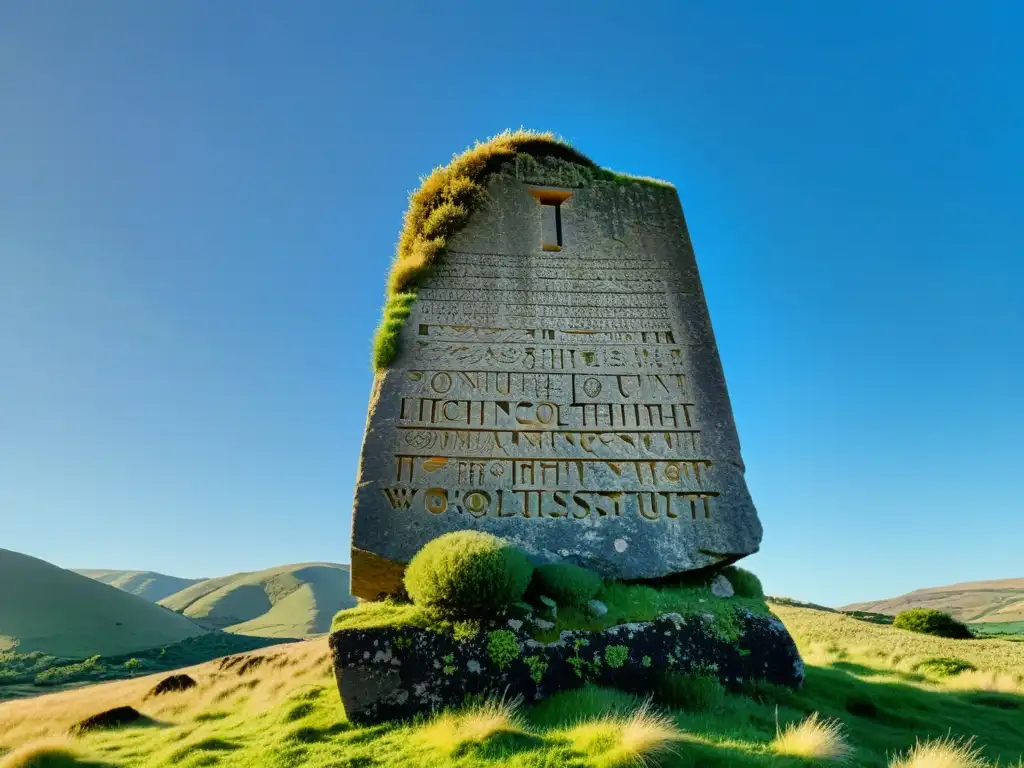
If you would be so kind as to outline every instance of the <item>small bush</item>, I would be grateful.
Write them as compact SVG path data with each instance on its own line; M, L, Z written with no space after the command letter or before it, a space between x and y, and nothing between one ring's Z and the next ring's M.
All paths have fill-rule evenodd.
M425 545L412 559L405 573L405 588L415 604L441 617L477 617L486 618L520 600L525 592L533 572L533 566L523 553L502 539L479 531L459 531L443 535Z
M972 639L973 635L966 625L956 620L948 614L933 609L915 608L898 613L892 625L897 628L930 635L954 639Z
M529 593L533 596L545 596L554 599L559 606L581 605L594 598L603 586L603 581L599 575L579 566L566 563L541 565L535 569L529 588Z
M735 566L730 566L722 570L722 574L726 577L732 586L737 596L748 598L764 598L764 593L763 588L758 577L749 571Z
M923 672L945 677L958 675L964 672L971 671L976 671L977 668L972 664L964 660L952 657L930 657L922 660L915 665L915 669Z
M709 675L686 675L679 673L667 673L659 677L657 688L658 699L669 706L693 712L712 712L720 710L725 700L725 690L718 679Z

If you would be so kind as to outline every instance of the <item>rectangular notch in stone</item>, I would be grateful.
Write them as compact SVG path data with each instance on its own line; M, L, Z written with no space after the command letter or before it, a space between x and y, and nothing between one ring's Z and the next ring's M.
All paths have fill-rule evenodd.
M561 205L572 196L572 192L556 189L532 188L528 191L540 203L541 209L542 235L541 246L544 251L560 251L563 244Z
M560 205L547 203L542 203L542 248L546 251L561 251L562 243L561 218Z

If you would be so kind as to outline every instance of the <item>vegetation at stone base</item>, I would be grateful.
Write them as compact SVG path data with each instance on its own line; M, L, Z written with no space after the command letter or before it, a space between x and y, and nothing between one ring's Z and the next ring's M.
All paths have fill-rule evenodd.
M187 670L200 684L189 691L145 698L163 675L154 675L0 705L0 753L64 733L70 724L114 706L131 705L160 726L93 732L68 742L79 759L116 768L215 767L220 768L424 766L492 766L596 768L624 765L638 747L669 747L657 761L666 768L709 766L798 768L814 762L778 754L773 744L780 730L806 722L815 712L819 721L841 720L845 741L855 750L852 764L866 768L959 766L1020 767L1024 748L1021 726L1024 703L1024 646L999 639L955 641L863 622L834 612L773 605L809 661L805 688L798 692L771 686L751 686L748 695L724 694L718 705L706 706L696 699L686 708L669 707L671 722L627 724L644 701L619 691L590 687L558 694L536 705L515 710L487 704L416 720L358 729L344 718L324 640L280 646L256 653L273 659L241 675L214 662ZM918 741L949 754L948 736L962 746L971 736L986 763L903 761ZM945 678L911 671L918 660L952 655L952 649L979 670ZM967 675L977 675L968 688L960 680ZM998 683L1006 692L987 690Z
M56 657L37 652L22 654L14 652L0 653L0 700L38 694L63 686L82 683L124 679L143 673L174 670L231 654L243 653L295 639L279 639L251 637L219 632L211 632L168 646L141 651L128 655L102 657L97 655L82 661Z
M554 600L559 606L583 605L596 596L603 586L603 581L599 575L582 567L566 563L547 564L536 567L528 591L531 596L546 596Z
M201 581L160 601L160 605L181 614L206 627L241 634L283 638L300 638L328 632L332 616L338 611L357 604L349 591L349 566L333 563L303 563L280 566L256 572L245 572Z
M606 614L595 616L585 606L571 605L559 607L554 628L535 632L536 639L548 642L557 639L560 632L568 629L601 630L620 624L649 621L668 613L678 613L684 617L710 613L715 619L714 625L724 640L735 641L739 638L741 627L736 611L742 609L758 615L767 615L768 609L763 599L735 597L726 599L715 597L709 587L697 584L653 586L607 582L595 597L609 608Z
M748 570L735 566L727 566L722 572L732 586L737 596L749 598L758 598L763 599L765 595L762 585L758 577Z
M969 639L974 636L964 624L954 619L948 614L932 609L917 608L901 612L894 618L893 625L896 628L953 639Z
M465 530L445 534L427 543L411 560L405 572L405 588L416 605L441 617L452 618L485 618L505 609L521 599L529 584L534 568L525 555L503 539L480 531Z
M619 184L640 183L671 187L668 183L644 177L635 177L600 168L590 159L553 134L520 129L516 131L506 131L483 142L478 142L453 158L449 164L436 168L421 180L421 186L411 194L388 279L387 293L382 320L374 338L373 365L375 370L386 368L398 353L398 336L420 283L429 273L430 267L443 252L450 238L466 225L472 212L480 206L484 198L484 183L487 176L499 170L504 163L522 155L533 157L549 157L578 164L582 173L590 175L591 179Z
M769 613L765 600L739 597L724 599L715 597L708 586L680 584L654 587L608 581L595 596L609 609L603 616L594 616L585 605L565 605L558 608L552 627L534 630L535 639L545 642L557 640L562 630L585 630L598 631L623 623L651 621L667 613L677 613L685 617L710 613L715 619L714 625L725 640L734 641L739 639L741 627L737 612L741 609L761 616ZM418 605L392 600L366 602L337 614L331 631L343 629L364 629L412 626L453 633L457 636L462 632L473 634L490 626L495 622L439 620L437 614ZM491 614L502 622L502 614Z

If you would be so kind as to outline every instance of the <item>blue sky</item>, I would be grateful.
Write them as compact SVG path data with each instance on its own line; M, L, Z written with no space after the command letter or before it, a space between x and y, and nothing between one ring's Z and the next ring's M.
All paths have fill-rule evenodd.
M151 569L184 576L210 576L308 560L347 561L353 487L370 383L369 346L406 200L418 177L477 139L519 125L557 131L607 167L674 181L684 204L734 404L750 485L766 531L762 552L747 561L772 592L835 605L963 580L1023 576L1024 352L1024 102L1021 98L1023 6L1017 3L645 3L613 4L524 2L488 10L476 3L202 2L147 3L16 0L0 5L0 545L71 567Z

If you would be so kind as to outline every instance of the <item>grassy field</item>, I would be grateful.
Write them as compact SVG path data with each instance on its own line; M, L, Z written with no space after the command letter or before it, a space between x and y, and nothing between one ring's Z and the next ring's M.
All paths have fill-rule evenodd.
M767 687L753 688L745 695L726 695L719 689L692 691L680 700L685 706L659 713L638 699L618 692L592 688L559 694L535 707L486 706L436 715L417 722L360 728L345 720L322 639L256 651L263 664L239 674L240 665L213 662L187 670L200 684L195 690L158 698L145 698L160 675L0 705L0 751L32 748L30 742L55 738L81 760L63 765L154 768L176 766L352 768L374 766L560 766L607 768L632 765L642 756L666 766L808 766L822 763L814 757L841 756L846 749L854 766L893 766L919 739L975 737L985 763L921 761L901 765L952 768L987 765L1013 768L1024 764L1024 644L999 639L956 641L921 636L826 611L775 605L774 609L791 630L808 662L807 684L799 694ZM88 715L119 705L132 705L151 720L145 725L68 738L67 728ZM976 668L946 677L932 660L950 657ZM0 760L1 768L30 766L15 752Z
M204 579L186 579L149 571L102 570L93 569L71 569L76 573L139 596L151 602L158 602Z
M349 567L330 563L310 563L282 566L262 571L242 573L202 581L160 601L161 605L207 626L237 633L270 637L300 638L329 631L332 618L338 611L355 605L356 600L349 595Z
M975 623L968 625L976 635L988 636L989 635L1001 635L1014 636L1024 641L1024 621L1015 621L1013 622L993 622Z
M85 658L95 655L110 656L169 645L207 632L194 622L139 597L38 559L0 548L0 653L16 648L19 653L40 652L58 657Z
M0 700L30 697L49 692L76 688L84 684L129 678L141 674L170 671L232 654L248 652L284 641L265 637L258 637L213 631L171 645L114 656L94 656L84 661L54 657L37 651L25 654L14 652L0 652Z
M931 608L949 613L959 620L968 623L1003 623L1024 622L1024 578L972 582L918 590L894 598L853 604L842 609L883 613L893 615L909 608Z

